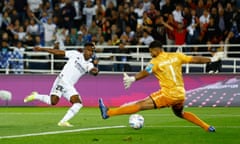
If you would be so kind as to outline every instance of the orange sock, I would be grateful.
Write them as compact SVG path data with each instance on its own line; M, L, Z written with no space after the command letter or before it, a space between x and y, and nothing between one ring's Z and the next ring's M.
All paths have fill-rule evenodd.
M209 127L209 125L200 119L194 114L190 112L184 112L183 114L183 118L201 127L207 131Z
M138 112L140 109L139 105L135 104L129 104L131 105L127 105L121 106L117 108L113 109L109 109L107 113L109 117L110 116L119 115L130 114Z

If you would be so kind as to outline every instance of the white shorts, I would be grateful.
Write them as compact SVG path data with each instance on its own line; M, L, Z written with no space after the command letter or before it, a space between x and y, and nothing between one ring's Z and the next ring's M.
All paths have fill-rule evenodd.
M54 82L51 90L50 95L55 95L59 97L60 98L62 96L69 101L70 101L70 98L74 95L78 95L81 101L81 98L79 94L73 85L71 85L68 83L63 81L61 78L57 77Z

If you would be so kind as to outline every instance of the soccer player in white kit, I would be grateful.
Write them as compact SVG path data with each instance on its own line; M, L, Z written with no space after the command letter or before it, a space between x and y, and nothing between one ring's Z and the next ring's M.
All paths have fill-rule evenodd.
M98 70L94 65L92 62L92 58L94 51L95 47L93 43L88 43L84 45L84 48L82 52L81 52L74 50L65 51L56 49L46 48L35 47L34 50L37 51L42 51L51 53L55 55L65 56L68 60L66 64L64 66L62 70L55 80L50 93L50 97L49 95L42 94L38 94L38 92L33 92L28 96L24 99L24 103L29 102L35 100L39 100L47 104L52 105L56 105L61 97L62 96L72 103L72 105L67 112L63 118L59 121L58 126L72 127L74 125L71 125L68 121L76 115L82 107L82 102L81 98L79 94L75 88L74 85L84 74L89 73L93 75L97 75L98 74Z

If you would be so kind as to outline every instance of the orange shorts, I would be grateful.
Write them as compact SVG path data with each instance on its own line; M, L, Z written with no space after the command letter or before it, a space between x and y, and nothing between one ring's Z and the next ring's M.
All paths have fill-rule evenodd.
M178 91L175 92L173 96L169 95L168 91L170 90L159 90L159 91L152 93L150 96L153 100L155 104L156 108L160 108L174 106L183 106L185 98L185 90L183 93ZM177 94L177 98L176 96Z

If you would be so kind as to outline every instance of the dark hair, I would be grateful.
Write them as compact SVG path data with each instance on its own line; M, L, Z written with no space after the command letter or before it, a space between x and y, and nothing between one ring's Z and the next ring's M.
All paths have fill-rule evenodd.
M95 45L93 43L89 42L84 44L84 49L87 47L91 47L94 53L95 51Z
M85 42L84 47L88 46L92 46L90 47L94 48L94 44L89 42L87 43L86 44Z
M154 41L150 43L149 48L161 48L162 50L162 43L160 41L156 40L154 40Z
M143 32L147 32L145 33L150 34L148 30L147 29L143 29Z

